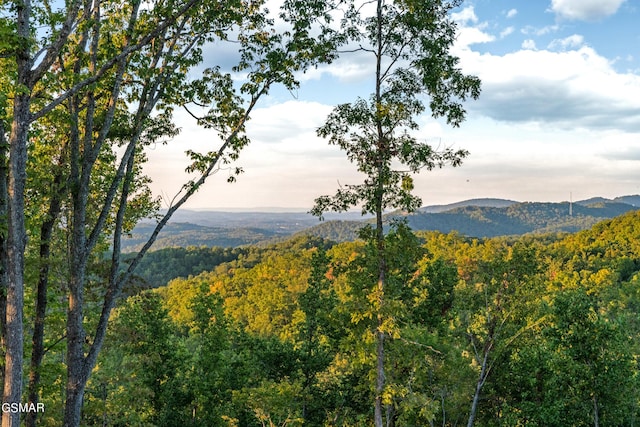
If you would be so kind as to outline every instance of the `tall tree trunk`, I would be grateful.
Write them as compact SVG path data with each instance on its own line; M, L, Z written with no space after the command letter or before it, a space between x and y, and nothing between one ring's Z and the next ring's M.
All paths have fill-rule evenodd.
M386 264L384 250L384 232L382 220L382 198L384 194L384 187L382 181L382 150L384 150L384 135L379 115L376 117L377 137L376 145L378 149L378 166L377 187L375 191L376 223L376 243L378 251L378 285L377 289L378 295L378 321L376 333L376 397L374 411L374 423L376 427L383 427L383 406L382 397L385 385L384 358L384 342L385 336L383 328L384 319L382 311L384 300ZM376 111L380 108L382 85L381 71L382 59L382 0L378 0L376 12L377 40L376 75Z
M380 330L382 321L379 315L378 328L376 332L376 389L374 413L374 421L376 427L383 427L383 401L382 399L385 386L384 352L384 332Z
M27 46L17 53L17 94L14 100L13 119L10 138L8 181L8 220L7 261L8 279L6 301L6 334L5 372L3 396L3 403L20 403L22 391L23 336L24 274L24 254L26 243L26 231L24 209L24 197L26 178L27 143L30 114L30 97L29 88L31 63ZM30 1L17 2L17 35L26 42L29 36ZM20 413L7 411L2 413L2 425L6 427L19 427Z
M383 310L386 274L386 264L383 223L383 201L384 193L383 160L386 147L383 127L381 121L381 114L377 114L376 120L377 132L377 139L376 144L378 152L378 166L377 187L375 191L376 231L376 239L378 258L378 281L377 288L378 296L376 342L376 391L374 413L374 422L376 427L383 427L383 395L386 381L385 374L385 353L384 349L385 333L383 329L384 317ZM376 114L381 107L381 94L382 86L381 65L383 49L382 30L382 0L377 0L377 38L376 77L375 86Z
M376 214L376 237L378 253L378 279L377 290L378 296L376 342L376 383L374 413L374 422L376 427L383 427L383 394L386 383L385 368L385 333L383 329L384 317L382 310L383 310L386 275L386 262L385 255L381 200L380 198L379 208Z
M85 355L84 348L86 335L83 325L83 288L85 280L86 265L83 261L82 246L71 249L77 254L72 255L72 269L69 287L69 298L67 314L67 325L66 329L67 339L67 378L64 427L79 426L81 410L86 385L85 370ZM74 224L74 228L80 226Z
M24 275L24 252L26 244L26 232L24 210L24 195L26 178L27 136L29 109L29 94L18 94L14 102L14 118L11 135L10 144L8 199L8 225L7 258L8 280L6 302L6 339L5 372L3 399L3 403L20 403L22 391L23 335ZM7 411L2 413L2 425L8 427L19 427L20 413ZM28 74L27 69L22 72Z
M5 335L6 329L6 300L8 281L8 270L7 272L8 260L6 234L0 232L0 356L4 362L6 339ZM4 230L8 230L8 144L4 127L0 120L0 221L0 225ZM4 370L0 368L0 387L4 387Z
M54 178L51 199L48 211L40 230L40 247L39 260L40 264L37 288L34 327L32 337L32 350L30 364L28 390L28 403L37 405L39 398L40 372L44 353L44 328L47 305L47 296L49 280L50 263L51 241L54 226L61 209L61 195L59 188L62 183L62 172L58 170ZM38 411L27 412L25 423L27 427L36 427Z
M16 55L17 76L16 85L16 93L13 104L13 117L9 145L8 190L8 202L7 271L6 318L5 342L6 346L3 403L20 403L22 392L23 334L24 277L24 254L26 243L26 231L24 209L24 197L26 181L27 143L30 117L30 108L31 70L32 62L29 51L31 34L30 21L31 7L30 0L23 0L15 3L16 13L16 33L20 42ZM20 413L8 411L2 413L2 427L18 427L20 423Z
M71 99L70 108L72 118L70 132L70 174L69 185L71 190L72 206L72 214L70 244L70 262L67 317L66 329L67 341L67 375L65 407L63 425L66 427L79 426L82 403L86 381L83 377L85 361L85 354L84 349L86 334L83 325L84 288L86 276L87 263L89 256L86 233L90 175L93 159L90 141L84 139L81 135L81 128L79 120L79 107L84 99L78 96ZM87 106L86 121L90 121L92 116L90 97ZM84 129L85 134L89 134L94 130L92 126Z

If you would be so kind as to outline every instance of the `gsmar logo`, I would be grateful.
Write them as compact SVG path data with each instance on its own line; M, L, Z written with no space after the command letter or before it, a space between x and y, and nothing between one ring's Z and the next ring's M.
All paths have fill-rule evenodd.
M12 403L8 403L6 402L1 404L2 412L18 413L39 412L45 412L45 407L44 403L18 403L16 402Z

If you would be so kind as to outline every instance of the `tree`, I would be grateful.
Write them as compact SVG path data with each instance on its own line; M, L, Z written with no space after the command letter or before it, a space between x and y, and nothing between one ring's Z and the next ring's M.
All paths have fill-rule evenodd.
M172 425L187 424L192 415L188 397L190 389L183 384L184 373L190 360L177 331L176 325L172 323L158 293L147 291L129 298L118 307L108 329L109 340L100 356L100 363L88 385L89 392L85 395L85 414L83 422L88 425Z
M449 53L456 36L456 25L447 14L461 1L378 0L374 2L351 3L343 22L343 28L357 46L354 50L372 55L375 62L374 84L375 90L369 100L357 99L354 103L337 106L317 133L345 151L347 156L366 177L362 184L344 186L333 196L323 196L316 199L312 213L321 217L326 210L343 211L355 206L361 206L363 214L370 213L376 216L375 231L371 236L377 244L377 303L381 310L385 303L385 285L387 281L387 261L384 254L383 215L384 209L397 208L412 211L420 206L420 199L410 193L413 188L412 174L449 164L459 166L468 152L446 148L439 151L410 134L419 128L415 118L424 112L426 108L421 98L425 93L429 98L429 108L433 117L444 117L450 125L459 126L466 115L461 102L469 97L478 98L480 90L479 78L463 74L458 65L458 58ZM383 426L383 395L385 387L385 341L391 332L385 329L385 318L379 310L376 337L376 351L377 365L375 406L375 426ZM376 7L373 12L369 7L374 3ZM398 164L407 170L395 169Z
M332 347L328 334L328 318L336 303L335 296L331 289L331 282L329 278L329 265L330 261L324 248L320 247L311 254L310 271L307 289L297 298L300 309L304 314L304 320L299 329L297 342L302 380L302 394L303 398L302 417L305 423L320 424L329 408L328 402L324 399L318 398L318 374L328 367L335 352ZM318 405L321 401L322 405Z
M0 180L9 183L1 199L6 210L6 253L2 263L6 268L6 303L4 403L19 402L22 392L24 281L26 240L25 204L28 151L40 141L31 133L35 125L54 112L65 119L55 123L62 135L68 135L63 152L69 168L63 171L65 219L69 240L68 302L66 333L67 362L65 425L79 425L84 389L103 342L109 317L122 288L172 214L183 205L221 164L236 159L249 140L243 133L246 121L259 99L275 84L296 88L295 73L333 57L334 37L328 27L330 3L322 1L300 3L285 0L280 18L288 30L277 33L261 8L262 2L194 0L142 2L93 2L77 0L57 5L22 1L2 6L0 57L4 63L2 79L7 81L0 98L11 114L1 127L3 148L9 146L6 173ZM127 265L120 264L120 235L155 207L140 171L145 147L177 133L171 119L174 106L201 105L209 110L198 119L199 124L217 130L221 144L208 154L190 152L195 179L185 184L147 243ZM227 40L230 34L237 35L240 61L233 71L247 75L243 84L237 86L229 73L213 66L193 81L187 71L201 64L204 43ZM84 302L86 288L103 282L101 312L90 320ZM106 236L111 236L111 257L101 280L94 280L89 268L105 247ZM3 425L18 425L20 415L3 413ZM5 132L5 123L11 122L11 132ZM42 340L40 331L33 341Z
M473 363L478 372L467 423L467 427L472 427L476 420L482 391L496 366L506 353L522 335L539 325L545 318L538 314L536 297L541 297L541 281L538 276L539 265L535 248L520 244L509 246L503 241L491 241L479 246L471 246L470 251L482 250L476 256L474 271L467 273L466 280L458 286L458 320L461 331L466 337L470 346Z
M622 327L627 326L618 318L607 319L599 305L596 296L587 294L584 289L573 289L559 292L553 302L552 311L554 324L546 331L556 349L555 358L552 362L553 373L558 381L556 387L565 402L564 409L565 415L573 413L572 422L578 425L609 425L624 424L632 410L633 401L628 397L634 394L633 373L634 357L631 353L630 338ZM562 381L566 377L571 379Z

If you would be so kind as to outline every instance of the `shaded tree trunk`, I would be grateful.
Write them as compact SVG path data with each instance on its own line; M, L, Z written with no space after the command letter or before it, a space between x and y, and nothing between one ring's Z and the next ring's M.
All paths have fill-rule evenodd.
M77 2L71 2L65 19L51 44L46 49L35 67L31 56L32 40L32 9L30 0L15 1L16 33L18 41L14 55L16 64L15 96L13 100L12 125L9 140L9 152L7 194L7 227L8 231L6 265L7 283L5 319L6 323L5 334L6 351L5 355L3 399L3 403L19 403L22 395L23 333L24 291L24 255L27 237L25 219L24 199L26 182L27 148L29 127L34 118L30 111L31 103L31 91L49 67L64 44L72 28L72 24L77 12ZM2 413L2 427L18 427L20 423L20 412L6 412Z
M378 322L376 334L376 392L374 414L374 422L376 427L383 427L383 394L386 383L385 370L385 332L383 328L384 318L383 310L386 279L386 262L383 221L384 173L384 160L386 156L385 135L381 120L382 114L378 114L376 118L377 141L374 142L377 147L377 174L376 179L377 185L374 196L375 197L376 231L375 237L377 242L378 262L378 283L377 287L378 297ZM376 53L375 98L377 103L376 110L381 107L382 75L383 40L382 21L382 0L377 0L376 19ZM389 408L386 408L386 412L387 426L389 423Z
M16 3L17 33L19 40L24 41L16 54L17 75L16 94L13 106L13 118L9 142L8 193L8 204L7 269L6 318L5 341L6 348L5 359L5 370L3 396L3 403L20 403L22 392L23 334L24 276L24 254L26 243L26 231L24 211L24 196L26 181L27 141L30 115L31 59L29 55L29 48L31 4L29 0ZM2 425L6 427L18 427L20 423L20 414L16 412L2 412Z
M378 308L376 338L376 390L374 412L374 422L376 427L384 427L383 417L388 419L389 408L386 408L387 416L384 417L384 412L383 395L386 383L385 366L385 341L386 335L384 329L384 316L382 312L384 303L384 296L386 280L386 263L382 215L381 198L380 200L379 209L376 215L376 235L378 254L378 282L377 286L378 298Z
M476 416L479 400L481 393L483 387L489 374L489 357L491 350L492 346L491 342L484 347L483 355L480 373L477 381L475 390L470 411L467 427L472 427L474 424Z
M382 400L385 384L385 375L384 362L385 364L384 343L385 335L383 331L379 330L376 333L376 391L374 411L374 421L376 427L383 427L383 398ZM382 325L382 319L378 319L378 330Z
M26 232L24 210L24 195L26 179L27 138L30 96L26 93L19 93L14 101L14 116L11 133L10 144L8 195L8 224L7 257L8 280L6 302L6 327L5 340L6 346L3 403L19 403L22 394L23 332L24 281L24 254L26 243ZM20 422L20 413L7 411L2 413L2 425L8 427L18 427ZM18 73L18 80L26 89L29 76L29 61L21 58ZM28 15L28 11L21 14Z
M6 327L6 301L8 281L8 273L7 269L8 263L6 232L1 232L0 235L0 356L4 364L4 356L6 341L5 337ZM0 229L8 231L8 146L9 148L3 123L0 120ZM0 369L0 387L4 388L4 369Z
M62 184L63 176L59 165L54 178L51 199L46 216L40 228L40 237L39 260L40 264L36 295L36 302L34 324L32 339L32 350L30 364L28 388L27 394L29 403L36 405L39 400L39 388L41 375L41 367L44 354L44 328L47 306L47 297L49 282L51 242L54 226L61 211L61 192L59 188ZM27 427L36 427L38 411L27 412L25 423Z

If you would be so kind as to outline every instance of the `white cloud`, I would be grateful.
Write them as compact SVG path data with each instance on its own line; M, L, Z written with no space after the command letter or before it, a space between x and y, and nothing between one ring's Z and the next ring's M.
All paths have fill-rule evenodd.
M639 192L640 170L632 159L640 159L640 76L616 72L611 62L586 45L579 35L561 38L558 25L525 28L521 51L505 55L474 52L473 47L511 34L511 28L489 27L479 19L471 6L454 15L461 29L453 53L461 57L461 69L482 79L483 89L480 100L467 103L468 119L460 128L452 129L441 120L433 120L428 114L418 119L421 127L418 137L427 139L441 137L443 145L469 149L471 155L461 168L447 168L419 175L415 187L427 204L478 197L495 196L523 200L567 199L570 190L575 198L599 195L610 197ZM361 178L339 149L316 136L315 131L332 107L316 102L289 101L282 104L270 97L268 106L255 110L247 129L253 142L242 154L238 164L246 171L235 185L224 182L229 172L223 169L197 194L192 206L311 206L315 196L334 193L337 183L358 183ZM157 179L154 190L171 195L186 178L181 172L186 164L183 152L187 147L206 151L215 149L213 132L183 124L184 132L167 146L159 146L150 154L149 171ZM323 102L334 104L330 99L336 93L350 100L352 96L368 94L364 76L370 76L371 57L365 54L347 54L332 65L309 71L304 79L325 79L318 84L336 85L321 87ZM557 14L566 18L569 2L555 1ZM583 2L573 2L574 10L586 10ZM502 12L505 17L513 17L517 10ZM548 35L543 43L537 35ZM235 58L229 49L229 62ZM354 87L366 92L356 94ZM580 189L587 194L579 196Z
M615 71L607 59L597 54L592 48L584 46L579 49L556 52L545 50L532 50L533 42L528 49L502 56L467 51L463 56L463 70L479 76L483 84L483 91L479 100L468 104L470 109L499 121L518 123L536 122L560 129L616 129L623 132L640 132L640 76L633 74L622 74Z
M453 20L461 24L476 23L478 20L473 6L468 6L463 9L459 12L453 13L451 15Z
M513 33L514 31L514 27L508 27L501 31L500 34L500 38L503 38Z
M474 27L464 27L459 30L458 36L456 40L456 44L458 48L465 48L473 44L487 43L495 40L495 37L485 32L478 28Z
M617 148L614 150L609 150L601 152L601 157L605 159L614 160L622 160L633 161L635 162L640 161L640 147L636 144L634 145Z
M518 12L516 9L510 9L510 10L506 12L506 17L510 19L516 16Z
M619 140L619 133L612 134L612 138L606 138L607 133L573 129L559 130L551 126L531 124L500 122L472 113L460 129L446 129L442 141L455 141L456 145L471 151L461 168L447 168L423 174L415 179L416 188L426 204L431 204L433 200L446 200L455 201L480 197L500 197L523 201L557 201L568 200L569 192L573 192L574 200L599 195L610 197L633 193L629 188L637 187L637 181L631 186L621 187L619 176L607 176L608 171L618 171L621 165L617 159L603 159L599 152L605 147L615 147ZM635 163L623 169L628 177L637 178L640 174Z
M551 5L551 10L561 17L572 20L595 21L606 17L615 14L625 0L552 0Z
M470 46L474 44L487 43L495 40L495 36L491 35L483 30L488 26L486 22L479 23L478 17L476 15L473 6L469 6L457 13L453 13L452 16L453 20L457 22L459 26L454 50L466 50Z
M313 137L315 129L322 125L327 116L331 112L332 107L315 102L308 102L291 100L268 107L256 109L252 114L251 119L247 125L247 134L253 139L268 143L280 143L289 138L299 139L303 135ZM295 120L291 119L295 116Z
M342 83L357 83L371 76L371 70L375 68L375 57L368 52L362 51L356 51L343 54L335 61L331 64L327 65L322 65L315 69L308 70L306 76L302 76L302 81L320 78L323 74L327 74L336 78ZM357 49L357 45L345 46L344 50Z
M337 179L341 182L359 182L360 178L357 172L340 150L315 134L316 128L322 124L333 107L316 102L291 100L256 109L247 126L247 133L252 142L242 151L239 161L231 165L224 165L189 202L189 206L201 208L218 206L239 207L272 206L311 208L314 199L322 194L334 193ZM183 113L177 112L184 131L167 145L159 145L148 152L149 161L144 170L153 180L152 188L155 195L162 196L166 204L178 192L182 184L190 178L183 170L189 163L184 153L187 148L203 152L218 148L214 131L196 127ZM237 165L245 171L234 184L227 184L226 180ZM330 164L331 173L326 172Z
M551 25L543 27L535 27L530 25L523 28L521 32L526 35L533 35L540 36L556 32L561 28L557 25Z
M575 34L565 38L553 40L547 47L551 50L555 50L557 49L562 50L573 49L581 47L584 43L584 37L580 35Z

